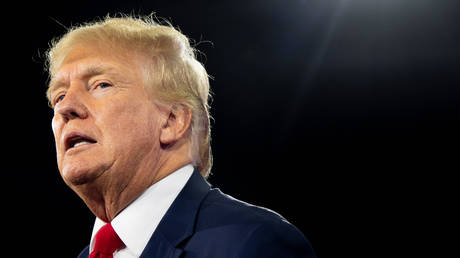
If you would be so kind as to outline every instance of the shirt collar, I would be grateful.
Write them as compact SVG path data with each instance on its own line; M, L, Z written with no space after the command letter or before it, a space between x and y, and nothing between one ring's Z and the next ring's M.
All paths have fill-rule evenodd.
M135 255L140 256L156 228L167 211L192 174L194 169L192 165L187 165L174 172L151 186L141 195L114 218L111 222L112 226L129 251ZM94 238L99 229L107 223L96 217L90 243L90 253L94 247Z

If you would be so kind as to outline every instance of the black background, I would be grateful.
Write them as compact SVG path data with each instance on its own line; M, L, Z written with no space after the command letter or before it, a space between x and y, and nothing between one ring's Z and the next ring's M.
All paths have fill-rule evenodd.
M303 231L320 257L421 257L459 257L458 169L459 144L460 2L455 0L290 0L200 1L87 1L25 4L21 2L5 5L3 24L4 97L3 134L8 143L4 175L4 211L13 227L6 251L20 251L27 258L41 251L57 257L75 257L89 241L94 218L83 203L62 181L56 167L54 141L50 125L52 114L45 97L47 75L43 67L43 55L51 39L64 33L66 27L117 12L141 14L156 12L157 16L167 18L185 34L195 40L197 49L205 54L198 56L212 77L212 143L214 162L210 183L236 198L277 211ZM26 241L29 247L19 246Z

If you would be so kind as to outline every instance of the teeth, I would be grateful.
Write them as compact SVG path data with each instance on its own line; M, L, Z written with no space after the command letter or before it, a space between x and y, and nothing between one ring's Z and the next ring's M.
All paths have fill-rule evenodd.
M77 143L72 147L75 147L86 144L90 144L90 142L86 141L82 141Z

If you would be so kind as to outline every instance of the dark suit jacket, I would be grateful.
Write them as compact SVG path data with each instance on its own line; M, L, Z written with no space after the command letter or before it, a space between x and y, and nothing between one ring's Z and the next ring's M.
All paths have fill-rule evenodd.
M276 258L285 258L294 257L311 258L316 257L313 250L305 236L295 227L278 214L266 209L248 204L224 194L218 189L212 189L196 169L163 218L152 236L140 257L171 258L265 258L271 257ZM79 258L88 257L89 246L80 253Z

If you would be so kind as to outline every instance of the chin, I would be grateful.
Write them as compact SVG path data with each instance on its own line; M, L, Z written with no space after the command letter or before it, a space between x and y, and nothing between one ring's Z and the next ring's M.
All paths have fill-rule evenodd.
M95 169L87 168L79 166L75 167L69 166L67 166L63 168L61 173L62 177L67 185L72 186L77 186L86 184L90 183L94 181L101 175L103 171L98 170L100 169Z

